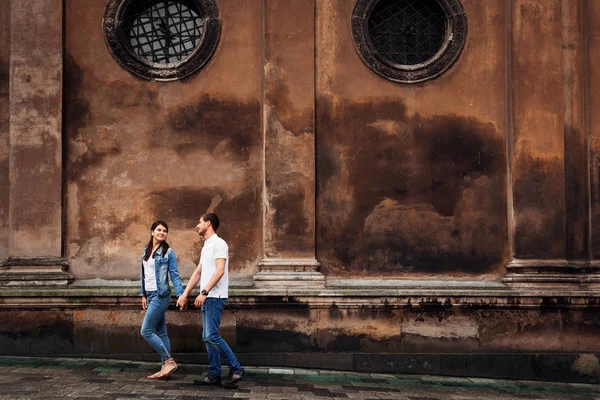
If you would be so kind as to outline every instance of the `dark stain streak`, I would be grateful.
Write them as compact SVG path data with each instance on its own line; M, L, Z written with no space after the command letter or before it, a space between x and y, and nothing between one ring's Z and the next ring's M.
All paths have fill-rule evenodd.
M154 141L152 145L171 147L181 155L199 149L205 149L212 153L217 150L222 154L232 153L244 161L248 160L252 151L260 148L261 141L260 118L260 103L257 101L247 104L224 100L219 100L205 95L197 104L184 107L178 110L169 118L167 126L160 131L160 135L153 135L159 138Z
M157 219L163 219L172 223L195 226L199 217L206 212L211 203L212 199L217 196L223 196L224 194L214 188L198 188L183 186L182 187L166 188L159 191L151 192L148 201Z
M336 101L335 107L326 99L317 99L317 130L324 133L317 136L317 218L320 222L317 237L318 249L334 249L321 251L319 257L325 270L342 271L399 272L455 271L481 273L501 263L507 257L505 185L506 159L504 142L493 124L483 122L471 117L444 115L426 118L419 115L407 116L404 104L385 100L363 103ZM340 200L351 208L340 207Z
M67 160L66 171L66 178L70 181L79 181L83 173L90 167L99 165L107 157L120 155L121 150L115 140L99 149L95 147L98 142L97 137L82 137L80 129L91 124L90 106L84 81L84 72L77 64L71 56L67 54L65 64L65 91L67 101L64 102L64 113L63 117L66 122L66 128L68 140L64 141L63 150L64 151L63 158ZM70 147L75 143L82 143L83 141L87 147L87 151L82 155L74 160L71 160L70 154L75 150Z
M299 235L304 235L307 231L309 223L304 211L305 195L301 187L294 190L286 191L276 196L272 200L273 207L277 210L274 219L275 225L284 229L284 235L290 235L294 236Z
M0 62L0 95L4 95L8 94L9 90L10 74L10 66L8 62Z
M458 199L466 185L464 180L475 179L482 174L490 176L503 173L502 152L497 153L503 143L495 134L494 127L490 124L482 124L474 119L452 116L439 116L433 118L425 123L418 125L414 132L418 148L427 149L427 157L422 166L426 169L424 175L431 177L430 196L429 201L440 214L446 216L453 215Z
M174 226L193 228L201 215L207 212L214 199L221 199L215 202L216 206L212 211L218 214L221 222L218 234L229 242L230 255L235 261L231 266L232 271L238 265L253 261L256 256L256 249L260 247L261 236L260 231L261 214L257 212L260 206L260 192L259 188L244 191L231 197L223 189L182 186L165 188L159 191L150 192L148 200L148 205L157 219L163 219Z
M270 69L270 76L267 80L268 85L265 89L266 91L265 95L267 100L267 105L271 107L271 123L275 120L279 121L286 131L290 132L294 136L298 136L307 133L312 135L314 129L310 124L313 119L313 112L311 107L301 111L291 102L290 95L290 91L285 82L287 78L279 76L281 72L277 69Z
M69 138L75 139L78 133L79 128L86 126L86 120L89 114L89 102L86 97L84 83L84 72L75 61L68 53L65 58L64 85L64 90L67 101L64 102L63 117L67 124L67 133Z
M513 189L515 212L515 250L517 258L561 258L565 256L565 206L563 164L558 157L547 159L536 158L525 153L516 157L514 164L517 171L523 171L516 177Z
M565 124L564 128L565 140L565 161L566 225L566 247L567 259L572 260L576 260L587 259L589 251L588 234L587 236L588 227L589 211L587 207L589 196L587 185L589 181L589 176L588 153L584 138L582 138L580 130L574 127L569 124Z
M143 90L133 90L130 86L118 81L114 81L108 85L107 89L114 107L122 109L129 109L138 107L144 109L155 109L158 104L158 94L153 87L144 85Z
M296 332L297 327L291 327L288 329L266 329L258 327L242 326L237 325L236 334L237 347L246 351L274 352L289 351L308 351L317 349L316 345L310 336L305 334Z

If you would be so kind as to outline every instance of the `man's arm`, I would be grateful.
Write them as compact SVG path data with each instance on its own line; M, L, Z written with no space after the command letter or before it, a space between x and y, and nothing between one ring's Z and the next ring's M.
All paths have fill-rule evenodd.
M211 278L207 284L206 287L200 289L204 289L208 292L210 292L217 284L223 276L224 275L225 265L225 261L227 261L223 258L218 258L220 259L216 259L216 269Z
M187 284L183 294L179 296L176 305L180 307L180 310L184 310L187 306L187 299L189 294L198 283L201 277L202 265L200 263L191 276Z
M215 260L216 266L215 272L214 272L206 286L200 289L204 289L209 293L224 275L226 259L222 258L219 258ZM197 307L201 307L204 303L206 301L207 295L200 294L193 303Z

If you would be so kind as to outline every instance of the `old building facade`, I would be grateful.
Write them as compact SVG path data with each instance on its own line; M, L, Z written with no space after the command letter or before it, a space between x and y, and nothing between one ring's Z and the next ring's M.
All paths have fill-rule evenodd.
M3 0L0 9L0 232L0 338L2 354L81 354L141 357L151 352L138 333L143 316L138 297L139 258L153 220L166 219L182 276L187 279L197 265L202 243L193 229L200 215L213 210L223 219L219 234L230 244L232 291L222 330L247 363L367 370L590 380L599 379L600 285L600 148L600 68L600 0ZM183 314L168 313L174 351L202 361L198 313Z

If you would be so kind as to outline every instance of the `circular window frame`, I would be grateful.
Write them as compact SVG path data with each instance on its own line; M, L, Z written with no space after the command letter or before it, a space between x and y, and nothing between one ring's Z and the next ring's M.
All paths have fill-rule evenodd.
M388 80L399 83L418 83L437 78L452 66L463 50L468 32L468 24L466 12L459 0L436 0L446 15L446 32L443 44L433 57L422 63L411 65L397 64L378 53L370 38L368 27L369 19L375 6L380 0L358 0L352 14L352 35L355 48L363 62L375 73Z
M126 43L126 37L121 28L124 13L127 7L133 0L109 0L106 5L103 21L103 32L105 42L111 54L119 65L131 73L143 79L158 81L168 81L179 80L190 76L197 72L208 63L217 49L220 37L222 23L216 0L193 0L198 6L204 21L204 31L199 44L186 58L177 62L167 63L153 63L136 55Z

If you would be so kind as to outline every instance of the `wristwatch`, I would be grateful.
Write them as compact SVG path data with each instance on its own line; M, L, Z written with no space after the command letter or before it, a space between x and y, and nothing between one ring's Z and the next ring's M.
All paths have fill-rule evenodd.
M207 296L209 292L204 289L201 290L201 295Z

